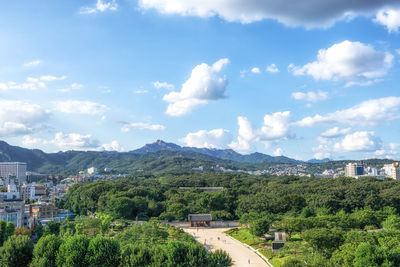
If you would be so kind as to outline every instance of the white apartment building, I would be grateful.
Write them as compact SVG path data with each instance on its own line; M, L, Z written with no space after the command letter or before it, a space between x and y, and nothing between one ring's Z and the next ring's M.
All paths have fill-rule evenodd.
M385 173L387 176L392 178L396 180L400 180L400 168L399 163L394 163L392 164L385 164L383 168L382 168Z
M10 182L10 177L15 177L18 184L21 185L26 182L26 176L27 164L22 162L0 162L0 177L2 177L6 187Z

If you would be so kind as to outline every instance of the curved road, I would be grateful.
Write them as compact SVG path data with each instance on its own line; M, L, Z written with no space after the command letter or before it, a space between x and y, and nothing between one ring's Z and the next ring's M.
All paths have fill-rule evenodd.
M194 236L196 240L205 246L208 250L212 250L221 249L226 251L231 257L233 261L233 266L240 267L252 266L250 267L266 267L270 266L255 253L243 245L239 242L233 239L223 232L229 230L228 228L185 228L184 231Z

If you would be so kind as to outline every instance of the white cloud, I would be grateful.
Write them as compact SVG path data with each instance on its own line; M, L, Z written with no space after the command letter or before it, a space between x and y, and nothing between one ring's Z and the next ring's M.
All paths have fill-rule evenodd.
M342 136L348 133L351 129L349 128L341 129L338 127L334 127L332 128L331 128L322 133L321 134L322 137L327 138L337 138Z
M68 88L64 88L56 90L62 93L68 93L72 91L73 90L78 90L84 87L84 85L77 83L72 83Z
M376 16L374 21L382 25L386 26L389 32L398 32L398 31L400 27L400 9L383 9L378 12Z
M296 67L292 65L289 65L289 69L293 72L294 75L310 75L317 80L335 80L345 79L353 81L354 80L360 80L364 82L367 80L372 79L386 75L387 71L391 68L394 56L389 53L375 50L372 46L357 42L346 41L336 44L335 44L327 49L321 49L318 53L318 60L307 64L302 67Z
M103 151L114 151L123 152L126 150L115 140L108 144L102 144L98 149L98 150Z
M82 135L77 133L71 133L65 134L67 133L57 132L53 140L49 142L55 145L62 150L96 150L100 145L98 140L93 139L91 134L86 135Z
M58 81L67 79L67 76L65 75L59 77L50 75L44 75L46 76L42 76L41 75L40 80L45 81Z
M238 125L239 127L237 141L235 141L228 145L231 147L231 148L240 152L246 152L250 150L252 145L249 143L256 139L256 136L253 130L253 128L251 124L246 117L240 116L238 118Z
M373 131L358 131L360 132L355 132L351 134L346 135L342 140L334 145L334 150L338 152L362 152L375 151L381 149L382 147L381 141L379 137L377 137Z
M264 122L260 130L259 131L259 138L263 140L274 140L289 136L289 126L291 116L291 112L289 111L286 111L282 112L278 112L264 115Z
M361 81L350 81L346 83L344 87L347 88L355 85L358 86L370 86L370 85L378 83L383 81L383 79L373 79L375 80Z
M29 135L24 135L22 139L22 143L24 147L30 147L28 148L36 147L38 145L43 143L43 140L40 138L33 137Z
M250 122L249 122L247 118L242 116L238 117L238 124L239 128L237 140L234 141L229 145L231 148L241 152L246 152L252 149L252 144L259 142L263 143L267 147L269 147L271 141L276 141L283 138L287 138L291 137L290 131L290 127L291 111L286 111L282 112L278 112L264 115L264 120L262 126L258 129L254 129Z
M170 84L166 82L162 82L157 81L153 82L153 86L158 89L161 89L174 90L174 88L175 88L173 84Z
M377 99L365 101L348 109L341 110L322 116L318 114L312 117L306 117L293 124L299 126L312 126L316 124L327 123L336 123L352 125L371 126L377 125L384 122L396 119L400 117L397 112L400 106L400 97L386 97Z
M132 123L123 125L121 128L121 132L129 132L133 130L145 130L158 131L162 131L166 129L166 127L162 125L158 124L154 124L139 122L135 123Z
M283 154L283 149L281 148L277 148L273 153L274 156L282 156Z
M149 92L146 90L136 90L132 93L137 94L145 94Z
M182 86L181 91L178 92L174 91L164 95L163 100L169 103L166 113L171 116L182 116L192 111L196 106L208 103L208 101L226 98L225 91L228 81L226 77L221 77L217 75L227 63L228 64L229 60L225 58L219 60L210 66L205 63L198 65L193 69L190 77Z
M43 124L50 118L51 113L43 108L39 105L23 101L0 100L0 136L11 136L27 134L34 132L37 129L42 128Z
M207 148L222 148L226 146L232 139L232 137L228 130L220 129L215 129L209 131L205 130L201 130L197 132L192 133L188 133L184 138L180 139L181 142L185 143L185 145L190 147Z
M55 109L61 112L69 114L81 114L96 115L104 113L108 108L105 105L93 102L87 101L70 100L66 100L64 101L58 101L54 103L55 105Z
M259 74L261 73L260 69L257 67L253 67L251 70L252 73Z
M316 152L313 157L314 158L318 160L320 160L324 159L329 158L331 157L331 153L327 152Z
M266 67L266 69L267 72L275 73L279 72L279 71L278 67L274 64L272 64Z
M99 12L112 11L117 11L118 7L116 0L97 0L97 1L94 7L82 7L80 11L80 14L94 14Z
M308 92L296 92L292 93L291 97L297 100L303 100L311 102L315 102L323 100L326 100L328 97L328 92L321 91L315 92L312 91Z
M35 61L28 62L23 64L24 67L33 67L37 66L41 64L41 60L33 60Z
M57 132L55 137L49 142L54 145L63 151L73 150L82 151L113 151L124 152L125 150L118 142L114 140L109 144L101 144L98 140L94 139L91 134L83 135L76 133L69 133Z
M370 15L390 3L396 3L396 0L383 0L379 1L367 0L355 0L351 1L343 0L305 0L301 1L281 0L278 1L274 0L238 0L234 1L220 0L207 1L189 0L139 0L139 6L143 9L155 9L163 14L178 14L184 16L197 16L205 18L217 15L226 20L231 22L236 21L243 23L249 23L266 19L272 19L289 26L296 26L300 25L309 28L323 28L331 26L337 21L352 17L359 15Z

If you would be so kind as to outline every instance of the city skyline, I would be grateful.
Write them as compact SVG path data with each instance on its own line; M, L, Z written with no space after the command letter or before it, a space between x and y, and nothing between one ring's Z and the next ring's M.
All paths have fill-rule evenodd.
M260 152L273 155L283 155L300 160L330 158L334 159L399 158L400 108L399 82L400 36L400 5L394 1L320 1L308 0L293 6L290 1L235 1L234 5L223 1L199 3L195 1L144 0L134 1L123 0L53 1L46 0L39 4L28 1L4 3L0 15L0 119L0 139L12 144L52 152L63 150L105 150L128 151L159 139L185 146L226 149L231 148L241 153Z

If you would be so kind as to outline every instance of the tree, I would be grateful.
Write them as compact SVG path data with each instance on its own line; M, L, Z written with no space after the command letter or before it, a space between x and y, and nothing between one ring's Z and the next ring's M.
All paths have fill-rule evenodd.
M232 264L232 260L228 253L220 249L217 250L213 252L210 252L209 258L210 256L210 266L227 267L231 266Z
M60 231L60 226L62 225L58 222L56 222L50 221L47 226L46 226L44 230L43 235L51 235L49 234L59 235Z
M119 244L116 240L99 236L98 236L90 241L88 249L86 256L86 259L90 266L97 267L97 266L102 267L106 267L119 266L120 260L120 248Z
M152 259L151 248L142 244L137 244L135 245L129 244L123 248L123 251L121 257L121 265L124 266L130 267L141 266L149 266L152 261Z
M5 221L3 220L1 220L0 223L0 245L1 247L6 240L6 225L7 225Z
M262 218L254 220L251 222L250 231L253 235L260 236L261 236L266 233L269 229L270 224L271 222L269 219L265 218Z
M35 226L33 231L37 239L40 239L42 237L43 233L43 224L42 226L41 222L40 222Z
M0 262L2 267L24 267L28 266L32 258L33 244L31 240L28 236L24 235L13 235L6 241L0 249Z
M86 236L80 235L75 235L67 238L60 246L58 255L56 260L57 266L68 267L87 267L88 263L86 259L87 250L89 245L89 240Z
M400 230L400 217L397 215L389 215L386 220L382 223L382 227L385 229L392 230Z
M8 222L6 226L5 235L6 236L5 240L7 240L10 236L14 235L15 227L15 225L13 223L9 222Z
M329 257L330 257L331 253L339 247L343 241L342 233L338 231L333 229L319 228L316 228L305 231L303 235L304 240L308 242L313 248L315 250Z
M380 266L378 263L379 260L375 246L368 243L360 243L355 252L355 257L353 263L355 267L371 267Z
M14 230L15 235L23 235L30 236L31 234L30 230L24 227L19 227L15 228L15 232Z
M52 234L45 236L41 237L38 242L35 246L33 253L33 257L32 266L39 267L57 267L56 261L57 255L59 248L62 243L62 239L58 236Z

